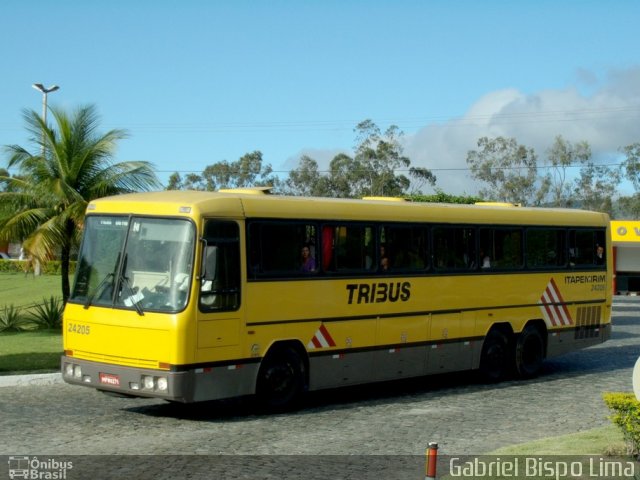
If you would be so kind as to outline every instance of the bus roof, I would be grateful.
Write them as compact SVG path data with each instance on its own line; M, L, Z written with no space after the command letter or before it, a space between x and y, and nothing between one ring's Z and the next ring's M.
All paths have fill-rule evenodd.
M378 197L367 199L339 199L315 197L297 197L274 195L247 189L219 192L185 191L167 191L127 194L99 199L92 201L87 209L89 214L128 214L197 217L255 218L326 219L335 220L368 221L495 224L517 224L532 225L539 224L565 226L604 226L609 224L609 216L603 213L572 209L516 207L512 205L491 204L471 205L413 202L400 202L395 199L385 199Z

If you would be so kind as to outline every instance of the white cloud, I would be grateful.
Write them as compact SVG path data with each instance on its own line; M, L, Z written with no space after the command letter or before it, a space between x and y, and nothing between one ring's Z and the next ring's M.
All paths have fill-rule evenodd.
M442 124L427 125L415 133L405 137L405 152L412 160L413 165L432 169L438 178L437 187L448 193L475 194L479 186L470 178L466 168L466 157L468 151L476 148L477 139L483 136L494 137L498 136L513 137L521 144L534 148L541 161L558 134L572 142L587 141L591 146L595 159L604 161L619 160L619 147L640 141L638 126L640 118L640 66L629 70L612 72L605 81L598 85L593 77L582 71L579 76L590 83L590 94L583 94L575 87L562 90L546 90L531 94L525 94L513 89L491 92L481 98L471 106L465 115Z
M481 186L470 177L466 163L467 152L477 147L477 140L482 137L513 137L521 144L535 149L541 164L558 134L573 144L585 140L590 144L595 160L610 163L621 161L620 148L640 140L640 66L628 69L613 71L602 81L594 74L585 70L576 71L575 86L564 89L550 89L528 94L515 89L505 89L487 93L472 104L464 115L441 123L428 124L411 134L405 134L404 141L405 154L411 159L413 166L430 168L438 178L436 187L450 194L476 194ZM320 170L326 170L332 158L339 153L354 154L346 149L308 149L301 150L287 159L280 168L285 172L297 167L302 155L308 155L318 162Z

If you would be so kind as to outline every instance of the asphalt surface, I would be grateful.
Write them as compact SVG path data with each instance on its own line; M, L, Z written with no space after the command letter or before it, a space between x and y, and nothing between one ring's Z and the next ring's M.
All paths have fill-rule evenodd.
M428 443L438 442L441 455L482 454L504 446L586 430L611 424L601 395L608 391L632 391L632 370L640 352L640 297L616 297L614 304L614 327L610 342L546 361L542 375L530 381L511 380L491 385L481 383L470 373L438 376L320 392L310 395L303 409L285 414L259 414L248 400L183 405L171 404L159 400L114 398L95 391L62 383L58 374L32 376L0 377L0 455L75 456L78 465L95 455L128 455L123 460L101 466L106 478L126 478L112 475L116 466L140 479L140 465L145 465L156 474L150 478L207 478L216 468L211 462L231 473L216 478L379 478L386 467L397 474L399 461L413 472L420 467ZM173 467L185 475L168 476ZM165 466L160 473L152 468L158 463ZM397 478L413 478L413 473L393 476ZM183 455L195 456L184 466ZM321 477L309 476L311 471L320 471ZM290 455L298 455L298 461L291 464ZM4 472L0 456L0 479ZM335 477L335 468L345 473Z

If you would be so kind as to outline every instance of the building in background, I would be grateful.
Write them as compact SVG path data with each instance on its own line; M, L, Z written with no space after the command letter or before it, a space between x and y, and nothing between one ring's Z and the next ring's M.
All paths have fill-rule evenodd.
M614 274L614 293L623 294L635 294L640 292L640 221L617 221L611 221L611 232L613 248Z

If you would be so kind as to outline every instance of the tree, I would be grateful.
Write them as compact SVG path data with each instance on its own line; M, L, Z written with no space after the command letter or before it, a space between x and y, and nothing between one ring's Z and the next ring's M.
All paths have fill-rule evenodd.
M191 173L186 175L184 179L176 171L170 176L167 190L189 190L212 191L229 188L243 188L255 186L275 186L279 185L279 180L275 175L270 164L263 165L262 153L258 151L246 154L234 162L222 161L205 167L202 174Z
M27 149L17 145L5 146L9 155L8 167L18 169L18 175L0 177L10 187L0 194L0 239L7 240L21 239L26 250L37 259L50 258L59 252L61 261L63 303L67 301L70 293L69 276L69 264L72 248L78 246L87 205L92 200L100 197L149 189L159 187L159 183L150 163L141 161L115 163L111 161L118 141L127 137L125 130L113 129L104 134L97 133L98 117L95 106L84 106L69 114L61 109L50 108L55 121L55 127L48 127L35 111L24 110L23 115L30 136L30 142L37 148L38 154L31 154Z
M635 219L640 218L640 143L635 143L624 147L620 150L627 156L625 160L622 164L622 170L621 174L632 183L635 191L633 195L619 198L619 206L625 216Z
M10 174L9 174L8 170L4 169L5 168L0 168L0 191L4 191L7 189L8 181L4 179L10 178Z
M181 175L177 172L175 172L170 175L167 186L166 185L166 190L180 190L182 189L183 181Z
M170 175L168 184L165 190L195 190L204 191L206 190L206 186L202 176L194 173L190 173L186 175L183 179L178 172L174 172L174 173Z
M436 193L431 195L415 194L408 196L408 199L413 202L436 203L468 204L474 204L483 200L480 197L464 195L454 195L448 194L436 188Z
M542 181L548 188L550 197L549 203L553 206L560 207L570 207L574 204L573 189L574 187L572 179L569 174L569 168L579 164L579 165L587 163L591 158L591 150L589 144L585 141L579 142L575 146L561 136L557 136L552 147L548 151L548 159L550 166L550 172L544 177Z
M581 208L605 212L612 214L613 206L613 197L616 192L616 188L621 179L620 172L605 165L597 165L593 162L591 149L588 142L582 141L574 145L561 136L557 136L553 145L548 152L548 159L552 170L545 178L548 183L550 192L550 204L559 207L570 207L577 206ZM572 179L568 174L568 168L577 166L581 166L578 176Z
M631 181L636 192L640 192L640 143L635 143L622 148L622 152L626 155L626 159L622 165L626 178Z
M429 169L412 167L410 159L404 155L401 143L402 133L397 126L392 125L383 134L375 123L370 120L365 120L357 125L354 130L356 135L355 155L351 156L343 153L337 155L331 160L328 173L323 176L318 170L317 162L306 156L302 157L298 168L291 171L285 183L286 192L296 195L308 195L359 198L365 196L399 196L407 193L411 187L413 178L417 189L426 184L435 185L436 178Z
M211 191L223 188L243 188L255 186L273 186L279 181L273 174L273 170L270 164L264 165L261 151L255 151L244 155L240 159L235 162L230 162L224 161L206 167L203 172L203 178L206 185L206 189Z
M519 145L514 138L498 137L494 139L483 137L477 141L478 150L473 150L468 152L466 161L470 168L472 177L487 184L489 188L481 189L479 193L483 198L526 205L540 203L545 192L545 188L537 189L536 184L539 180L537 170L537 156L534 150L523 145Z
M291 171L288 177L283 184L283 190L286 194L301 196L324 196L328 195L329 189L328 180L326 176L322 176L319 170L317 161L304 154L300 159L298 168Z
M589 159L581 166L579 177L575 180L574 197L582 209L604 212L613 215L613 198L616 193L618 184L620 183L621 178L619 170L610 168L605 165L597 165Z
M360 169L361 180L368 181L368 185L360 190L356 196L370 195L375 196L398 196L407 192L411 185L410 176L417 180L420 187L426 183L435 186L436 178L431 171L425 168L412 168L410 159L403 155L403 149L401 143L403 134L396 125L392 125L382 134L376 124L368 119L359 123L355 128L357 144L354 161L356 167ZM408 171L409 177L400 172Z

